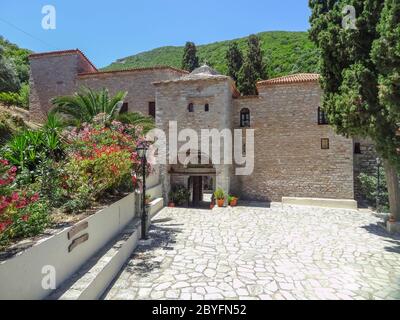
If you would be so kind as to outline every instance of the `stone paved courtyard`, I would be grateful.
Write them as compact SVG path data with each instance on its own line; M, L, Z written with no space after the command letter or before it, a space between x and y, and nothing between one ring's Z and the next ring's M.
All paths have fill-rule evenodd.
M303 207L284 207L275 205L271 208L255 207L242 207L208 210L165 208L153 220L150 235L154 240L151 246L139 246L124 269L105 294L104 299L319 299L400 299L400 237L391 237L376 224L380 220L368 211L357 211Z

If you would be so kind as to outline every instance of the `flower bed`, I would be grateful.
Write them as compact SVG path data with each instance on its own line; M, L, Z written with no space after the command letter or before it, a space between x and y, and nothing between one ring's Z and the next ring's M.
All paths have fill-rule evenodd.
M114 120L108 125L92 123L62 131L57 119L51 116L44 127L36 131L25 130L17 134L1 151L0 166L0 252L23 239L40 235L46 228L53 227L55 223L61 224L65 221L80 220L79 215L86 216L92 206L110 195L121 196L138 188L137 183L132 177L139 168L140 161L135 151L138 144L143 142L141 126L126 125ZM149 165L148 173L152 172Z

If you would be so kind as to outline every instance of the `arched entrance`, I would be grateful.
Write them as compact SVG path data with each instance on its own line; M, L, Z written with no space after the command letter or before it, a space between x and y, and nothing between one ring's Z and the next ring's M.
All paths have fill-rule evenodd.
M190 196L188 203L188 206L193 207L198 207L209 208L212 198L212 194L215 189L216 171L210 161L200 161L202 155L197 153L190 155L189 154L186 162L182 164L171 165L169 170L170 180L170 186L181 185L185 186L189 190ZM196 157L196 161L192 160Z

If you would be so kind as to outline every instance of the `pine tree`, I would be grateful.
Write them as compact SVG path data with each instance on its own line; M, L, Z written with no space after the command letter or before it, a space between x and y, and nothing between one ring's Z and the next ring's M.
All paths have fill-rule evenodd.
M384 160L385 169L387 177L391 211L396 220L400 220L400 198L396 168L400 168L400 159L397 154L400 141L395 135L397 128L395 120L387 116L389 105L384 101L379 99L379 73L380 67L371 58L373 43L382 38L382 34L384 27L376 28L383 25L386 18L382 0L312 0L309 2L312 10L310 37L320 50L321 54L321 65L322 87L324 91L324 108L328 115L330 122L335 128L337 132L346 136L354 136L359 135L370 138L375 144L377 151ZM343 10L346 5L351 5L355 8L356 14L355 29L342 28ZM386 4L393 0L386 0Z
M199 67L199 60L197 56L197 50L196 45L192 42L187 42L185 46L184 51L182 62L182 69L186 70L190 72Z
M240 70L243 64L243 57L242 53L239 48L237 42L232 42L229 46L228 50L226 54L226 57L228 69L228 74L237 84Z

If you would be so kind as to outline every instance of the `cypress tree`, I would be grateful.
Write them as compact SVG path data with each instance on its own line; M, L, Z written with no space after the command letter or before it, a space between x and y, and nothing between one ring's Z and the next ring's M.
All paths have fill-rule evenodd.
M239 73L239 72L243 64L243 57L242 53L239 48L237 42L232 42L229 46L228 50L226 54L226 57L228 69L228 74L237 84Z
M186 70L190 72L199 67L199 60L197 56L197 50L196 45L192 42L187 42L185 46L184 51L182 62L182 69Z
M259 37L255 35L250 35L248 39L248 52L246 56L242 67L239 73L238 80L238 85L239 89L243 95L253 95L257 94L256 83L258 81L267 79L266 67L263 60L263 53L262 51Z
M351 137L358 135L370 138L375 144L376 150L384 160L385 172L386 170L391 212L396 220L400 220L400 198L396 168L400 168L400 160L397 154L399 140L396 136L397 125L394 119L387 116L389 105L379 97L380 66L371 58L373 45L377 47L376 41L382 38L378 26L384 24L386 12L381 15L383 8L383 0L339 0L335 1L323 0L310 0L309 4L312 10L310 37L320 50L321 54L321 81L324 92L324 98L323 105L330 121L338 133ZM352 5L356 11L355 23L356 29L347 29L342 27L343 16L343 10L346 5Z
M249 48L247 59L253 66L254 72L255 70L257 80L265 80L267 77L266 71L266 67L263 60L263 53L261 47L261 42L259 37L255 35L250 35L248 40L248 44Z

